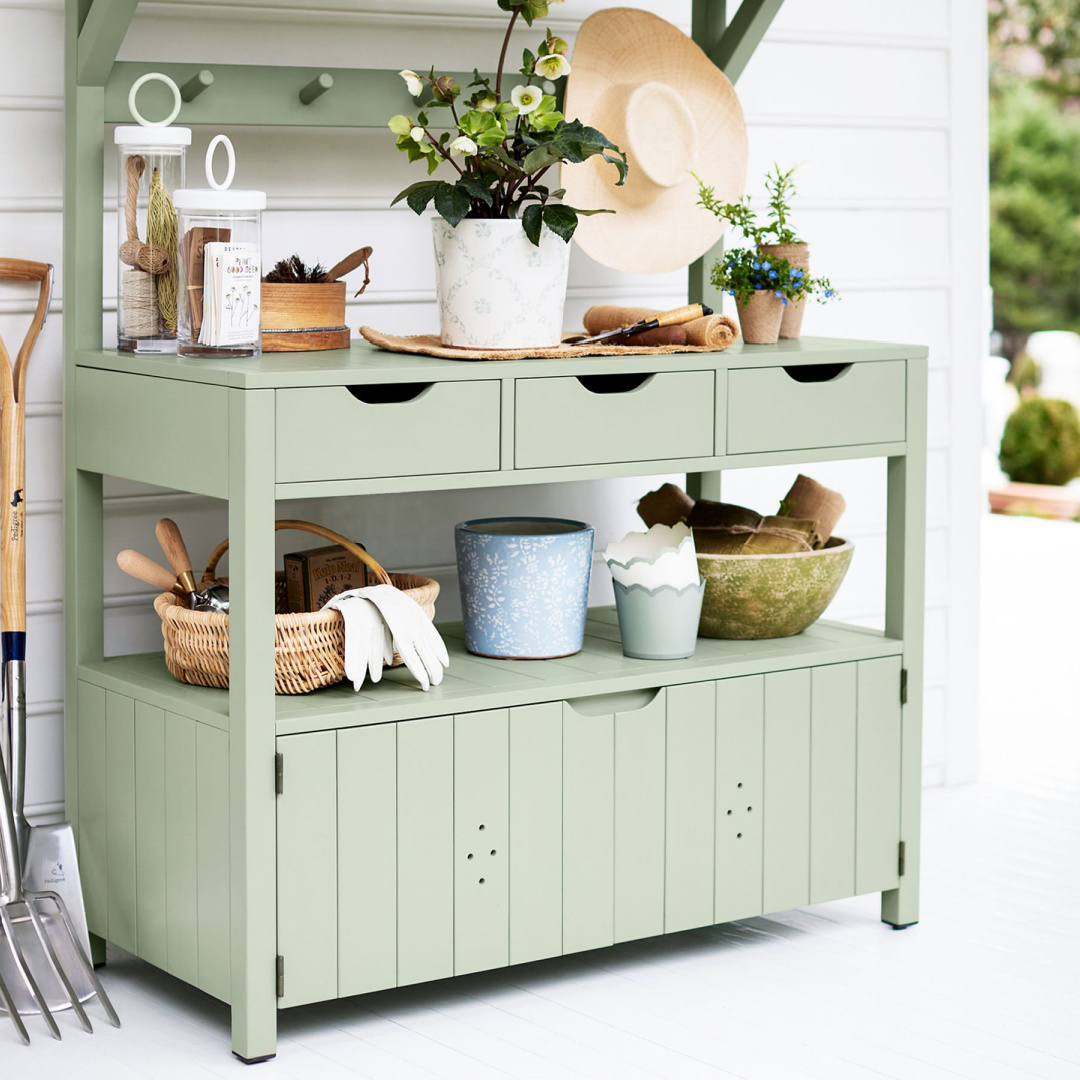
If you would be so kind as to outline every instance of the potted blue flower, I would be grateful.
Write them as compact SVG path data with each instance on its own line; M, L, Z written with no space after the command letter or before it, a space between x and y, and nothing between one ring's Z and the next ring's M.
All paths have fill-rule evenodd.
M778 341L785 310L793 303L801 303L807 296L816 295L822 300L835 295L827 279L815 279L801 268L792 266L788 259L783 257L767 258L757 248L730 249L713 267L711 275L712 284L735 299L743 338L747 344L774 344Z

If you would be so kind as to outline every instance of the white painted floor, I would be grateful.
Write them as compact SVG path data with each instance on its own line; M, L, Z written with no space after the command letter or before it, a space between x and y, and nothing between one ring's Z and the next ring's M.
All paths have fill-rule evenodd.
M447 982L283 1013L278 1058L249 1074L261 1080L276 1078L446 1080L609 1078L613 1080L740 1078L747 1080L848 1080L890 1077L917 1080L1011 1080L1025 1077L1080 1080L1080 622L1080 525L996 518L987 521L984 602L984 783L925 793L922 923L901 933L879 923L876 898L864 898ZM236 1077L246 1068L230 1056L227 1009L125 954L114 955L104 976L125 1027L85 1036L67 1019L60 1044L36 1030L32 1049L20 1047L9 1028L0 1027L0 1080Z

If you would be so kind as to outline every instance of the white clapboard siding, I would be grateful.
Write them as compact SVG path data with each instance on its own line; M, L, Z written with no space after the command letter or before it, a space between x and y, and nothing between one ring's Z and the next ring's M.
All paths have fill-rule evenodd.
M985 264L980 169L985 170L985 131L980 125L985 11L976 0L914 0L906 6L861 0L788 0L737 87L749 121L751 195L762 203L760 177L773 161L799 165L799 226L812 242L814 263L843 291L843 301L807 312L807 332L925 342L931 349L925 775L929 781L970 779L973 759L975 588L973 523L978 473L966 444L976 446ZM405 333L435 326L429 224L388 201L415 176L381 131L230 129L238 152L237 184L269 191L264 237L268 257L299 253L327 264L364 243L375 246L372 283L364 297L349 302L348 321ZM316 6L297 0L145 0L124 43L122 58L200 62L261 62L337 66L424 67L443 58L453 68L490 67L506 18L491 0L320 0ZM0 254L48 260L62 273L63 119L62 0L0 0ZM62 619L61 322L63 287L59 279L50 318L35 353L28 390L30 712L29 799L41 809L57 808L62 800ZM282 504L280 514L314 519L361 538L392 566L429 572L443 583L440 615L454 618L458 608L451 528L459 519L493 513L546 513L587 519L597 526L597 547L637 526L635 499L665 478ZM167 513L180 519L197 561L226 534L226 509L222 502L107 479L105 588L109 653L159 648L160 632L148 591L118 572L110 556L124 546L154 552L154 522ZM882 462L838 462L804 469L845 493L849 507L841 532L859 544L854 566L830 613L874 626L883 611L885 509ZM574 251L565 319L575 327L589 304L617 300L672 307L685 299L685 275L629 275L612 272ZM727 474L725 496L770 510L797 470L766 469ZM106 155L104 330L107 343L115 333L115 158ZM34 299L30 288L8 287L0 295L0 335L19 341ZM572 0L552 8L552 27L571 40L582 18L608 5L604 0ZM689 29L690 0L632 2ZM199 186L209 129L195 129L188 183ZM594 578L592 602L611 602L610 582L601 564ZM511 57L539 35L523 27L514 36ZM279 552L304 541L281 536Z

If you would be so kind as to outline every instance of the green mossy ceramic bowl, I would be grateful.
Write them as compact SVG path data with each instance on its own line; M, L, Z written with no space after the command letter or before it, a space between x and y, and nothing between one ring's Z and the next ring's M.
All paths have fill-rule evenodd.
M699 633L703 637L730 639L760 639L786 637L800 633L820 617L837 592L849 568L854 548L852 543L834 536L825 547L817 551L763 555L698 555L699 570L706 582Z

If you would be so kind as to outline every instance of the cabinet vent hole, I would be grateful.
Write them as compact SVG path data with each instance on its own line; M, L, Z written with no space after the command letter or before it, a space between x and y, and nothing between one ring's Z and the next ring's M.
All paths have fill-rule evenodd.
M467 858L468 860L472 860L474 857L473 853L468 853Z
M752 806L747 806L747 812L752 812Z
M485 831L485 825L480 823L479 827L479 831Z
M740 839L741 839L743 835L740 831L738 834L737 832L737 838Z
M727 816L732 816L733 811L730 808L727 812Z
M496 856L497 853L496 849L491 849L490 854L492 856Z
M737 786L740 790L741 789L743 788L743 784L742 782L738 782Z
M484 885L486 880L485 878L481 878L480 877L479 882L480 885Z

